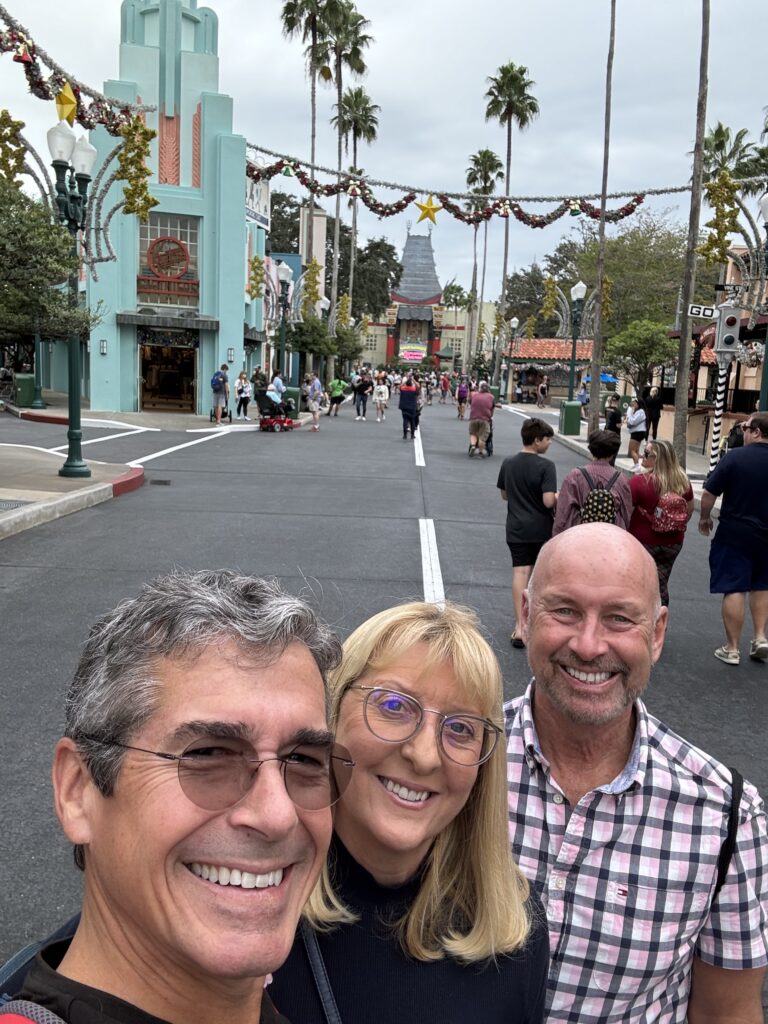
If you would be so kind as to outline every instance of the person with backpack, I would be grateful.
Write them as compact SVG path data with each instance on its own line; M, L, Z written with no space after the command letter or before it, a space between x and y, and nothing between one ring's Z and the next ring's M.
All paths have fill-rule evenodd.
M223 363L220 369L214 373L211 380L212 402L215 420L217 426L221 426L222 414L223 410L228 407L229 399L229 395L228 364Z
M634 508L628 530L644 546L656 564L662 605L669 606L668 584L673 565L682 548L686 527L694 508L693 491L689 480L679 463L672 444L666 441L656 439L645 443L642 455L643 473L633 477L630 484Z
M559 493L553 530L555 535L582 523L593 522L606 522L628 529L632 513L632 498L628 478L619 470L614 470L612 462L619 449L621 441L617 433L607 430L596 430L589 434L588 448L594 460L586 466L579 466L569 472L564 479Z

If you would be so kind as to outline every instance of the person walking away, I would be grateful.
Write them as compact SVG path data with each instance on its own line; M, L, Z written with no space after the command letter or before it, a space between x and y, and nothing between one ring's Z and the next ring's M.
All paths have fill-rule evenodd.
M386 381L386 375L383 373L378 373L377 381L373 391L373 398L377 415L377 422L382 422L386 420L386 410L389 397L389 388Z
M632 513L632 498L628 479L622 471L613 469L613 463L620 446L620 439L613 431L597 430L589 434L588 448L594 460L585 466L578 466L566 475L559 490L553 530L553 536L585 522L607 522L628 529Z
M722 495L719 523L710 548L710 593L723 594L722 614L727 643L714 651L715 657L727 664L737 666L740 662L740 642L748 598L753 627L749 656L752 660L765 663L768 659L768 640L765 635L768 609L768 412L755 412L742 423L744 446L730 451L705 481L701 502L699 532L708 537L713 526L711 514L716 498Z
M447 401L450 394L450 380L448 374L444 372L440 378L440 388L441 396L440 394L439 404L447 404Z
M469 454L470 459L478 454L482 457L486 457L486 443L490 433L495 404L488 382L482 381L478 389L472 396L470 404L469 441L470 439Z
M373 392L373 386L371 380L365 371L353 383L353 389L355 397L356 421L365 421L368 396Z
M217 426L221 426L222 412L228 407L229 399L229 391L228 364L223 363L218 371L215 372L211 380L212 400L215 421Z
M617 394L611 394L607 400L605 410L605 430L610 431L621 437L621 416L619 398Z
M537 399L536 403L538 408L541 409L545 408L547 395L547 378L543 377L539 383L536 390Z
M330 405L328 411L327 416L338 416L339 407L344 403L344 391L349 386L347 382L340 377L336 377L331 381L329 385Z
M320 427L319 420L323 389L317 373L313 371L310 375L308 394L308 409L312 417L312 425L310 429L313 431L319 431Z
M514 648L524 648L521 630L522 597L541 548L552 535L554 510L557 502L556 471L554 463L543 457L550 447L554 432L551 426L538 418L530 418L524 421L521 429L522 451L504 460L496 483L502 498L507 504L506 539L513 563L512 590L515 624L510 640Z
M650 390L648 396L644 401L647 425L647 438L656 440L663 404L659 388L654 386Z
M581 403L580 414L582 420L588 420L589 416L589 393L586 382L582 382L579 390L577 394L577 400Z
M633 462L633 472L640 472L643 468L641 464L640 445L645 441L646 433L646 416L642 401L633 397L627 410L625 421L627 427L630 432L629 448L629 455Z
M458 408L458 418L462 420L465 418L466 403L469 395L469 386L466 377L462 377L458 382L455 395Z
M399 406L402 415L403 429L403 440L407 439L409 429L412 440L418 425L418 400L420 388L409 374L400 385Z
M235 385L237 404L237 418L250 422L250 417L246 416L252 392L251 384L248 379L246 371L242 370L239 375Z
M673 447L668 441L645 441L642 456L643 473L633 476L630 485L634 509L628 531L639 541L652 557L657 569L662 606L669 606L669 580L673 565L682 549L686 527L694 510L693 491L689 480L679 463Z

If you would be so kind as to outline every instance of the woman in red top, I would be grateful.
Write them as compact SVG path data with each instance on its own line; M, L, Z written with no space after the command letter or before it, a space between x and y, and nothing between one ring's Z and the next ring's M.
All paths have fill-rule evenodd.
M633 505L633 512L628 531L639 540L656 562L662 605L669 606L668 584L673 565L683 545L686 526L694 507L692 487L678 460L671 443L657 439L646 443L642 453L642 465L644 472L633 477L630 482ZM674 519L679 520L679 528L674 528Z

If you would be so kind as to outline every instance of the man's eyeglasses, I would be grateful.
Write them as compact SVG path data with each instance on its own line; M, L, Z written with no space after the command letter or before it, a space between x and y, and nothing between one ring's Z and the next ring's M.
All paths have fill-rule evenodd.
M739 425L739 429L745 432L752 432L758 428L753 427L751 423L743 423Z
M202 809L213 811L223 811L237 804L249 791L261 766L269 761L279 762L286 790L294 805L306 810L322 810L337 802L347 787L355 764L346 748L336 743L326 748L301 744L285 756L258 759L241 750L215 744L209 740L207 744L188 749L180 755L149 750L115 741L84 735L84 739L107 746L144 753L176 764L181 789L190 801Z
M420 729L426 713L437 714L440 720L438 739L440 749L447 758L458 764L469 766L481 765L493 754L501 732L500 728L490 721L480 717L462 714L445 714L425 708L413 697L395 690L364 686L354 686L365 694L363 706L364 717L367 727L374 736L387 742L402 743L413 737Z

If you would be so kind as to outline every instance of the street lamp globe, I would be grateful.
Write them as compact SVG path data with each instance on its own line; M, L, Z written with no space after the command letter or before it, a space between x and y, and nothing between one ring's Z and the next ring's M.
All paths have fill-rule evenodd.
M76 175L84 175L90 177L97 157L97 151L84 134L78 140L72 153L72 162Z
M768 225L768 192L766 192L759 201L759 206L760 212L764 222Z
M71 157L76 144L76 137L74 132L66 121L62 120L47 132L47 141L52 160L69 163Z
M519 325L519 320L515 315L510 321L510 326L513 333L516 331Z
M319 300L319 305L322 312L325 313L329 310L331 305L330 301L326 296L322 296Z
M288 264L284 262L282 262L277 265L276 271L278 279L281 284L291 285L290 284L293 278L293 272Z
M571 298L573 302L584 300L587 290L587 286L580 279L579 282L571 288Z

